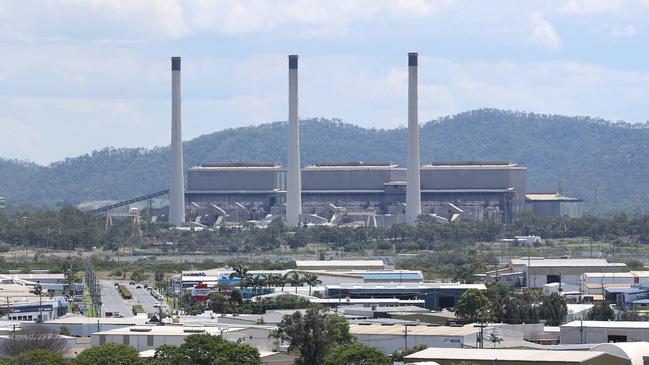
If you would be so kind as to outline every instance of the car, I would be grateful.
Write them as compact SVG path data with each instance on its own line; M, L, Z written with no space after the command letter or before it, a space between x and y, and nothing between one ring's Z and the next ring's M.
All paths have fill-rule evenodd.
M135 282L134 281L130 281L129 284L130 285L135 285Z
M119 318L123 318L123 315L119 312L113 312L113 317Z
M157 302L154 302L153 306L156 308L160 307L161 305L160 303L156 301Z
M147 289L149 288L148 285L148 284L144 284L143 286L146 290Z
M138 286L137 284L136 289L142 289L142 288L139 284Z
M115 286L119 286L119 283L118 282L114 282L113 286L114 285Z

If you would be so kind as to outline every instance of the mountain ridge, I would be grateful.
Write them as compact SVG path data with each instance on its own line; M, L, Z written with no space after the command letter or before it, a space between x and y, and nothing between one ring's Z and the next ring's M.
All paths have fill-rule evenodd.
M480 109L439 118L422 124L420 131L422 164L435 161L486 160L508 160L527 167L528 191L556 191L560 185L566 194L585 199L587 206L605 213L621 211L639 212L649 203L649 188L645 182L649 177L649 161L642 157L649 155L649 123L612 122L597 118L516 112L491 109ZM58 206L92 200L123 199L164 189L168 183L168 146L151 148L106 148L44 166L26 161L0 159L0 193L9 203ZM391 129L364 128L340 121L321 119L301 120L301 145L302 163L353 161L389 161L403 164L405 160L407 130L402 127ZM184 143L185 168L209 162L269 162L286 163L287 122L273 122L254 126L231 128L197 137Z

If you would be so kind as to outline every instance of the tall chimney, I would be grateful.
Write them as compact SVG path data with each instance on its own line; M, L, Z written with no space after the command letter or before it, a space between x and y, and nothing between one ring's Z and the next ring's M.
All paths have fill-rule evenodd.
M301 196L301 170L300 159L299 136L298 103L298 55L289 55L289 135L286 196L286 215L287 225L292 226L297 226L302 209Z
M183 163L181 113L181 57L172 57L171 61L172 75L172 117L171 140L171 170L169 196L169 223L178 226L182 225L185 220L184 186L183 177Z
M418 109L418 53L408 53L408 117L407 174L406 197L406 224L413 226L416 224L417 217L421 214L420 169L419 142Z

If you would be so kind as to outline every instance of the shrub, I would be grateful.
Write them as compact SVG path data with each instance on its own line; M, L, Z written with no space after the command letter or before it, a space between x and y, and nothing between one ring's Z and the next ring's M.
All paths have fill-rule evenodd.
M118 287L118 290L123 299L131 299L133 298L132 294L129 289L125 286L120 284Z

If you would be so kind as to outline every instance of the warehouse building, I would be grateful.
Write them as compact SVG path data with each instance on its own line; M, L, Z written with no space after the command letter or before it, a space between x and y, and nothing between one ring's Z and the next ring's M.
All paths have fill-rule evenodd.
M343 284L325 285L325 293L328 298L339 298L344 300L346 298L395 298L404 300L411 299L424 300L424 308L431 310L439 310L455 307L461 296L469 289L486 290L486 286L482 284L437 283L395 283L373 284Z
M480 329L475 327L424 326L426 325L414 326L373 324L362 324L350 325L350 332L356 339L359 343L378 348L383 353L388 354L408 348L423 345L430 347L453 348L457 349L461 348L466 344L471 346L475 346Z
M166 326L134 326L96 332L91 335L92 346L108 343L131 345L139 352L153 350L163 345L173 345L178 346L184 343L186 337L193 334L209 334L215 336L220 336L227 341L248 344L260 350L269 351L278 351L280 342L268 337L274 327L266 326L234 327L228 325L208 326L184 326L168 325Z
M560 339L562 344L592 344L616 342L626 342L649 341L649 322L633 321L580 321L571 322L560 326Z
M421 182L422 212L438 216L440 220L448 221L459 217L466 220L496 219L508 224L525 209L526 168L513 163L500 161L490 162L437 162L422 166L420 170ZM329 223L334 215L354 215L350 212L375 212L380 218L372 218L376 225L390 225L401 221L396 217L403 214L406 190L406 169L394 163L367 163L359 162L338 164L326 163L312 164L303 168L301 174L303 213L323 217ZM186 204L203 208L193 214L198 217L206 214L221 215L230 215L230 211L238 209L231 204L239 204L249 210L249 219L261 219L266 213L283 214L286 190L286 171L278 164L206 164L193 167L187 173Z
M459 349L437 348L429 348L406 356L406 363L413 363L427 361L433 361L441 365L452 365L464 362L479 365L531 365L535 364L554 365L631 365L631 362L627 359L601 351L566 351L532 350L488 349Z
M582 291L582 275L586 273L599 272L615 273L629 271L625 263L610 263L605 259L549 259L533 257L531 258L511 259L509 267L514 272L522 272L526 274L527 282L527 286L531 288L543 288L545 284L561 283L563 291Z

